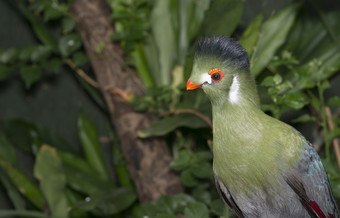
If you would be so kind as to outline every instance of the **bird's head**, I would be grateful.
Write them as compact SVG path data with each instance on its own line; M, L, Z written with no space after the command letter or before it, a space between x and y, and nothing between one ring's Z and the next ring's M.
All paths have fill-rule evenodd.
M237 103L242 97L242 92L241 88L247 89L247 87L240 87L245 83L249 83L252 88L253 79L250 74L248 55L242 46L235 40L221 36L213 36L215 37L206 38L199 40L195 50L194 62L191 75L187 83L187 91L201 87L209 97L212 103L226 100L232 103ZM248 90L251 91L256 92L256 87L255 90Z

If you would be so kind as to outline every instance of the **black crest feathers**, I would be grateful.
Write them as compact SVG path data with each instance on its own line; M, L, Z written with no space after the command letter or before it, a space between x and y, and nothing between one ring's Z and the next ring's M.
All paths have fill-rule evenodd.
M228 65L240 69L249 69L250 65L248 56L245 50L238 42L233 39L222 36L212 36L214 37L204 38L199 40L195 50L195 58L198 58L202 56L214 56L217 58L219 58Z

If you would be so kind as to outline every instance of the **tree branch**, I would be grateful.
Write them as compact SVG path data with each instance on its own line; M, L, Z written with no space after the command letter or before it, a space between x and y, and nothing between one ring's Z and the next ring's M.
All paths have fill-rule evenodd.
M109 6L105 0L74 0L71 8L71 12L76 20L76 29L80 33L85 49L95 73L99 87L108 106L112 122L115 127L122 148L122 152L126 160L131 177L134 181L140 201L154 201L161 195L169 195L182 192L182 187L178 176L169 167L172 158L168 147L164 139L160 138L154 138L142 139L138 137L138 132L148 127L157 117L146 113L137 113L129 103L123 100L126 93L133 95L143 95L143 91L138 84L141 81L133 70L123 70L122 65L124 62L122 50L120 46L111 42L110 37L114 31L111 21ZM106 45L100 54L96 53L96 49L99 43ZM114 87L114 89L107 87Z

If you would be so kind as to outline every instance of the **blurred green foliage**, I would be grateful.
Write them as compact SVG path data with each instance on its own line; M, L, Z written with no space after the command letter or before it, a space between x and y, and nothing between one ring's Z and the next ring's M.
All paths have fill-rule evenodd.
M258 81L263 110L280 119L287 112L310 108L299 112L300 116L291 122L311 122L322 129L317 136L325 153L323 159L336 197L340 199L340 176L330 142L340 135L340 117L334 117L335 129L331 131L327 124L326 105L339 111L340 99L338 95L325 100L324 91L330 87L329 80L340 71L340 11L323 12L317 7L313 7L319 17L311 19L301 3L295 3L269 16L261 13L246 27L240 23L245 1L231 0L173 0L156 1L150 0L108 0L113 12L110 18L114 20L116 32L110 37L113 41L121 43L126 55L125 62L134 67L145 86L145 96L132 98L131 103L137 111L146 111L160 115L160 119L156 121L147 129L139 133L140 137L166 136L171 147L174 159L169 167L178 172L186 193L173 196L162 196L156 203L139 203L114 132L110 136L113 148L112 162L105 160L95 125L85 114L80 113L78 119L78 134L82 147L83 156L76 153L67 142L42 126L22 120L14 119L2 121L0 131L0 182L5 188L14 208L10 211L0 211L0 217L14 216L23 217L126 217L176 217L181 214L188 218L200 217L235 216L225 208L214 187L209 146L212 137L210 127L201 117L211 118L210 104L202 92L184 92L186 78L190 73L195 42L199 37L219 34L237 37L249 54L253 74ZM68 11L71 1L34 0L27 3L17 0L12 4L17 7L28 21L41 44L33 45L21 49L13 48L0 51L0 80L4 80L17 71L28 90L35 85L43 74L57 74L61 66L70 61L77 67L81 67L89 61L83 51L81 38L75 31L75 22ZM33 175L27 175L18 168L16 160L17 149L35 157L35 162L32 168ZM102 109L107 108L99 91L90 85L82 77L76 76L84 88ZM110 173L108 161L116 171L114 177ZM53 24L58 30L52 34L48 27ZM99 44L96 51L100 54L105 45Z

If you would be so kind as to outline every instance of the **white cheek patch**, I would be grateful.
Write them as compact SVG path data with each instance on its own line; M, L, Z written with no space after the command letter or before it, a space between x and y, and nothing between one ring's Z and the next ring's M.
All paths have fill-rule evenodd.
M234 74L232 84L230 88L229 97L229 101L234 104L238 103L239 99L240 92L239 94L240 86L240 84L238 80L238 76Z
M203 74L200 79L201 83L202 84L206 83L211 84L212 82L211 76L208 74Z

